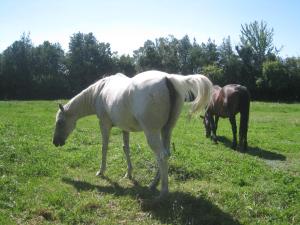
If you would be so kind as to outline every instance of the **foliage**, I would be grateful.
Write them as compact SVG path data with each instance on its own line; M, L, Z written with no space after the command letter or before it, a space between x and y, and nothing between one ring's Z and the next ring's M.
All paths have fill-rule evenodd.
M132 77L136 74L136 69L134 65L134 61L133 58L128 55L122 55L120 58L116 57L114 59L115 63L113 64L117 67L116 72L120 72L127 75L127 76Z
M263 64L263 75L264 83L265 81L267 87L275 91L281 91L285 90L288 86L288 77L287 72L285 67L280 61L276 60L277 61L265 61Z
M20 40L15 42L3 52L1 63L2 63L2 81L1 79L2 87L2 97L7 98L31 98L33 94L32 89L32 79L33 81L32 72L32 67L31 67L33 59L33 47L29 35L23 34Z
M106 43L98 42L92 33L84 34L79 32L72 36L69 45L69 51L67 55L69 75L69 81L72 88L72 93L75 94L88 86L92 83L106 75L110 74L113 68L112 54L110 48L110 44Z
M64 97L70 97L70 87L67 81L67 75L68 71L66 67L64 52L59 44L52 44L46 40L42 45L40 45L33 50L33 73L32 71L33 81L32 79L33 85L34 93L38 96L43 99L59 98Z
M275 48L273 44L273 39L274 31L273 29L269 29L266 22L262 21L260 23L257 21L255 21L249 24L242 25L240 40L241 40L241 48L245 47L249 47L250 48L254 58L255 63L259 70L261 68L264 61L269 57L270 57L276 53Z
M285 66L288 74L288 83L289 95L292 97L290 98L298 99L299 101L300 97L300 57L296 58L297 57L292 57L290 58L286 58L284 61Z
M201 73L209 76L215 84L223 85L231 83L238 83L246 86L249 90L253 99L300 101L299 85L300 81L299 57L280 58L273 42L274 31L263 21L256 21L241 26L240 44L232 46L230 35L218 46L211 38L207 42L198 43L195 38L192 42L187 35L178 40L173 35L145 41L144 45L133 52L133 56L125 55L120 56L115 52L111 51L110 44L98 41L92 33L86 34L79 32L72 35L69 44L69 50L65 53L59 44L46 41L37 47L33 46L29 34L24 34L0 55L0 99L55 99L73 96L95 81L105 76L121 72L132 78L136 73L148 70L159 70L183 75Z
M0 223L4 225L17 224L198 224L231 224L235 225L244 224L299 224L300 151L299 131L300 121L300 105L256 102L251 103L248 139L249 149L248 153L240 153L230 149L232 135L229 121L220 119L218 128L219 144L215 145L206 137L202 121L198 118L188 119L188 107L185 107L173 132L172 140L173 146L169 164L170 195L163 203L154 207L145 208L140 205L141 200L155 197L160 192L148 190L148 186L155 174L155 159L142 133L131 133L131 153L135 183L123 177L126 171L126 162L122 148L122 131L113 128L108 153L106 178L95 177L101 158L101 142L97 120L95 116L85 118L79 121L75 130L63 148L55 148L52 143L55 115L57 108L57 101L2 101L0 105Z
M222 68L221 68L216 65L208 65L203 68L203 73L206 74L213 83L216 84L224 85L223 80L224 82L223 73L224 75Z

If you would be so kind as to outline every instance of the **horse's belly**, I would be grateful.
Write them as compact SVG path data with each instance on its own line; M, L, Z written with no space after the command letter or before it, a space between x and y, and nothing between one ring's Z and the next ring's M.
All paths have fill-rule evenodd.
M127 123L123 121L121 122L123 123L119 123L115 125L117 127L125 131L131 132L135 132L142 131L142 128L140 127L138 123Z
M136 119L132 116L127 113L120 113L113 115L112 113L111 118L113 125L113 126L117 127L125 131L133 132L142 131L142 129Z

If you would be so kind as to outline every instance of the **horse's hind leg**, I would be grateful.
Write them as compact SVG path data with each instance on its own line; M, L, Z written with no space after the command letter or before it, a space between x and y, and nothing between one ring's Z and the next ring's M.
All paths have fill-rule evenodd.
M164 147L167 151L168 152L168 156L172 155L171 154L170 148L171 136L172 129L168 127L164 127L161 132L161 135Z
M159 173L158 171L153 182L151 183L150 188L151 188L155 187L158 183L161 176L161 190L159 198L161 198L165 197L168 193L168 153L164 147L159 132L145 132L146 137L149 145L154 152L156 156L159 168Z
M215 133L216 133L218 126L219 116L215 115Z
M170 156L171 155L170 150L171 132L171 128L167 127L164 127L161 132L162 142L163 140L163 145L165 149L168 156ZM149 186L150 189L152 190L156 188L159 182L160 178L160 173L159 169L158 169L154 179Z
M169 156L171 155L170 151L171 133L172 129L168 127L164 127L161 132L161 135L164 147L166 149L168 157ZM150 189L152 190L156 188L159 182L160 178L160 174L159 169L158 170L153 181L152 182L149 186Z
M230 116L229 119L231 124L233 136L232 147L232 149L236 149L237 145L237 132L236 119L234 115L232 116Z
M111 127L110 123L105 123L102 121L100 121L100 127L102 138L102 159L100 167L100 169L96 174L96 176L104 176L104 173L106 169L106 162L108 146L109 138Z
M243 130L240 126L239 137L239 141L240 151L246 151L248 146L247 141L247 130Z
M127 172L125 176L126 177L130 179L132 179L132 166L130 156L129 138L129 132L125 131L123 131L123 148L125 155L127 163Z

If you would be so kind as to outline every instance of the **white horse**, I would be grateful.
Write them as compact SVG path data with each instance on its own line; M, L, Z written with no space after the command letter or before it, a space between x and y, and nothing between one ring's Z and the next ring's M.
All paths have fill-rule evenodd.
M102 136L102 161L97 175L103 176L106 169L106 158L110 131L113 126L119 127L123 132L123 147L127 162L127 177L132 179L132 167L130 158L129 139L129 132L143 131L150 147L156 155L159 169L149 188L156 188L161 176L161 191L158 199L165 197L168 192L168 165L167 161L170 154L170 143L171 133L179 116L185 99L192 93L195 98L192 104L191 111L193 113L199 111L207 106L211 98L212 84L209 79L202 75L190 75L186 76L169 74L157 71L148 71L139 74L131 78L119 73L102 79L91 85L73 98L63 107L60 103L56 118L56 125L53 140L54 146L61 146L65 144L65 141L74 128L78 119L91 114L96 114L99 120L100 128Z

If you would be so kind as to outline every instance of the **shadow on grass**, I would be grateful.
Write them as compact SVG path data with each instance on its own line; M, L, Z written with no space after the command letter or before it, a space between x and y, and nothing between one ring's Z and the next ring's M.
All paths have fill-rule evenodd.
M258 147L254 147L248 146L248 150L245 153L247 154L268 160L277 160L284 161L286 160L286 156L283 155L278 153L272 152L268 150L263 149ZM231 148L232 142L226 137L222 136L218 136L218 141L222 143L224 145L229 148Z
M161 223L172 224L187 224L212 225L216 224L233 225L240 225L240 223L229 214L222 211L219 207L202 197L196 197L188 193L180 192L171 192L164 201L146 208L141 205L141 210L150 212L154 218L161 221ZM87 191L96 190L101 193L111 194L117 196L130 196L140 203L144 199L152 199L159 194L158 190L154 191L149 190L148 187L144 187L135 182L135 185L131 187L123 187L108 178L104 178L110 183L110 186L103 186L92 184L88 182L70 179L71 178L62 178L62 181L75 187L79 191Z

